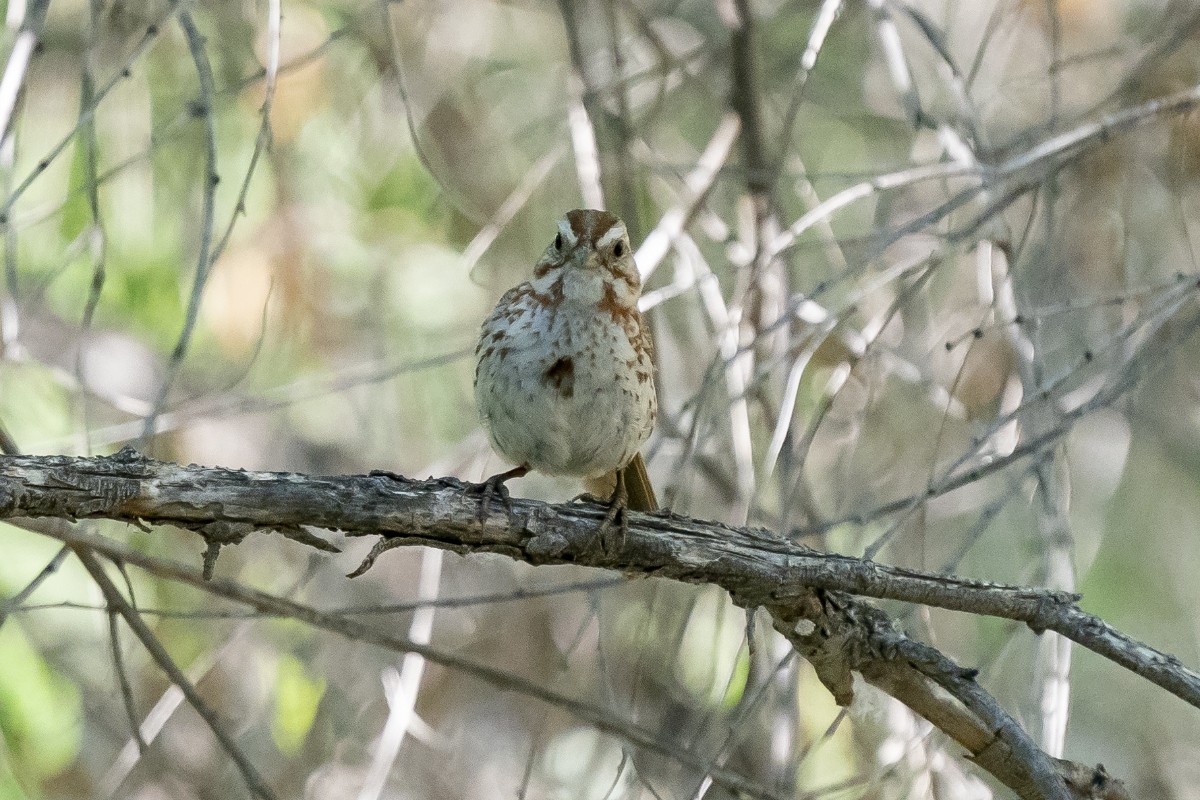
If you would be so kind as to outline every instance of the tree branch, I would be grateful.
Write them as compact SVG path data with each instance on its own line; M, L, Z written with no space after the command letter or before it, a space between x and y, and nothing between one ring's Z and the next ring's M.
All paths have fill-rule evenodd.
M777 627L813 665L840 704L853 698L852 672L908 704L969 750L976 762L1025 798L1124 797L1121 783L1087 767L1049 759L974 680L975 672L958 666L936 650L903 636L884 612L854 596L884 598L1021 621L1037 631L1055 630L1200 707L1200 677L1170 656L1135 641L1078 608L1075 595L928 574L834 554L818 553L762 530L734 528L668 514L633 514L622 546L608 553L599 548L595 532L604 511L601 507L513 500L509 510L496 504L484 520L478 520L479 501L471 486L452 478L415 481L382 472L364 476L312 476L185 466L150 460L127 448L112 457L0 456L0 517L98 518L177 526L200 533L212 553L257 531L273 531L329 552L337 549L304 528L309 526L341 530L350 535L380 535L380 542L357 572L363 572L387 548L416 544L464 552L497 552L533 564L576 564L723 587L743 608L767 607ZM139 564L134 551L115 552L106 540L74 534L64 541L105 549L106 556ZM1105 794L1088 795L1103 783Z

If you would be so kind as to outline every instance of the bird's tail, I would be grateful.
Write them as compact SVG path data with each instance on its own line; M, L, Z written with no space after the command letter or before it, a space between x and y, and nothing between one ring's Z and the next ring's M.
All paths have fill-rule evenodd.
M651 512L659 509L655 493L649 477L643 457L638 453L628 465L623 468L624 480L628 498L627 506L630 510L642 512ZM585 490L597 497L610 497L616 488L616 470L596 478L584 479Z

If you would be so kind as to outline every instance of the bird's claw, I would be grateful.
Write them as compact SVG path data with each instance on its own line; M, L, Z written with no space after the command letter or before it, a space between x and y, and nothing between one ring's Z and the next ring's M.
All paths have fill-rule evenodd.
M569 503L584 503L605 506L609 504L610 499L596 496L596 495L586 492L577 495L570 500Z
M622 472L618 471L616 484L613 493L607 502L608 507L605 517L597 531L597 535L602 552L606 555L611 555L619 551L624 547L628 531L628 495Z
M624 547L628 532L628 509L624 502L619 503L614 500L609 506L608 510L597 532L598 538L602 552L606 555L611 555L617 553Z
M481 526L485 523L490 512L492 499L498 495L507 514L512 514L512 502L510 493L505 484L508 480L525 475L530 469L525 466L520 466L511 470L493 475L480 484L468 484L467 493L479 493L481 497L476 517Z
M500 476L492 476L481 484L476 485L479 489L481 497L477 513L477 519L481 525L485 523L491 509L491 501L498 496L506 513L511 513L512 509L511 495Z

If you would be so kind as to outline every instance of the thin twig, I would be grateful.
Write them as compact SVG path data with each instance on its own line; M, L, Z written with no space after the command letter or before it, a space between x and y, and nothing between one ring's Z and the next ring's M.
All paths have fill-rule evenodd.
M578 75L572 74L568 80L568 91L570 95L567 112L567 129L571 140L577 179L584 206L589 208L604 209L606 205L601 177L600 157L595 128L584 101L585 89Z
M1022 151L992 167L965 163L951 163L913 167L874 177L838 192L818 206L803 215L771 242L770 251L774 256L792 246L801 235L819 221L856 202L883 191L897 189L928 180L942 180L958 177L969 177L994 184L1006 180L1029 185L1039 185L1045 174L1076 158L1089 148L1164 115L1183 113L1200 105L1200 85L1117 112L1104 115L1097 121L1083 124Z
M740 120L736 114L727 114L721 120L698 159L694 168L684 179L684 190L676 204L663 213L655 227L647 236L635 253L635 259L643 282L655 271L681 233L686 230L702 206L720 171L724 166L741 129ZM639 303L639 308L645 311L673 296L687 290L692 284L672 286L670 294L645 293Z
M0 80L0 138L9 136L12 117L25 80L29 64L42 31L50 0L34 0L31 4L25 7L25 15L19 27Z
M914 22L921 34L935 52L945 68L941 73L945 75L945 82L948 95L954 99L958 112L952 123L955 127L965 127L964 135L972 148L986 151L985 130L981 123L978 111L969 94L969 82L956 63L944 31L938 29L924 11L906 3L899 3L894 0L883 0L886 4ZM943 132L947 132L944 122L939 128Z
M452 598L438 597L408 602L382 605L353 605L324 609L323 614L351 616L403 614L426 608L444 609L494 605L498 603L517 602L570 593L591 592L626 585L627 581L619 576L549 586L542 589L527 589L519 587L511 591ZM137 611L144 616L180 619L251 619L269 617L272 615L250 610L207 610L188 611L140 606ZM65 609L91 611L105 610L105 606L69 601L50 603L13 603L11 612L24 612ZM27 599L28 593L23 593L21 600Z
M266 389L256 396L225 395L184 403L158 416L154 430L156 434L187 427L209 420L280 410L306 400L349 391L365 385L383 382L399 376L451 364L471 355L472 349L462 349L412 361L408 356L382 363L366 363L345 368L334 374L317 377L303 377L282 385ZM91 442L98 447L106 447L135 440L144 426L141 420L102 427L90 432ZM70 449L72 438L38 441L38 449L60 452Z
M186 355L198 320L201 301L211 271L216 188L218 181L214 102L215 94L213 75L205 47L206 41L197 28L189 10L185 9L179 13L179 22L185 36L198 78L199 94L194 103L194 114L204 120L205 162L197 265L182 328L172 352L156 397L143 423L141 442L146 443L154 433L157 417L163 410L172 385Z
M104 595L109 607L119 613L155 661L169 678L184 694L192 706L205 721L223 748L237 766L252 793L264 800L275 800L275 795L237 743L225 730L216 713L199 694L196 688L177 665L147 625L125 599L109 578L93 552L85 546L73 547L75 553ZM124 559L117 558L118 563Z
M260 159L272 143L271 112L280 65L281 0L268 0L267 25L266 33L268 54L264 75L264 99L260 108L261 120L253 151L232 212L224 233L212 251L210 261L216 263L229 243L237 218L245 213L245 202L249 192L250 185Z
M1038 531L1041 535L1045 586L1072 593L1076 586L1070 513L1070 487L1067 460L1062 446L1047 451L1047 458L1038 460L1035 465ZM1051 633L1039 642L1037 661L1038 681L1041 687L1038 707L1041 713L1040 730L1041 745L1051 756L1062 757L1065 748L1069 714L1071 642ZM1016 357L1024 396L1036 396L1042 391L1046 357L1021 326L1011 325L1004 328ZM996 310L1003 318L1014 319L1021 314L1013 274L1015 266L1009 264L1005 252L999 248L989 248L988 280L995 283L994 300ZM1058 410L1048 403L1031 405L1019 421L1021 434L1034 437L1056 425ZM1052 16L1057 20L1057 9L1051 7ZM1052 76L1053 86L1058 81Z
M12 597L5 598L0 604L0 627L2 627L11 613L21 610L24 603L42 583L56 572L70 552L69 548L64 546L55 555L39 572L34 578Z
M389 712L357 800L376 800L381 794L409 727L416 718L416 704L425 662L419 653L406 653L403 658L400 672L393 687L388 691ZM443 557L442 551L427 549L421 555L421 566L418 582L418 596L425 600L435 600L439 591ZM415 613L409 627L408 639L419 645L430 645L434 615L434 606L427 604Z
M1061 440L1080 419L1100 409L1109 407L1119 398L1138 385L1146 370L1168 363L1160 356L1171 348L1179 346L1195 333L1200 322L1200 315L1193 315L1186 324L1172 325L1170 338L1154 344L1158 357L1148 361L1140 356L1143 351L1122 352L1124 370L1108 382L1086 401L1066 410L1060 409L1056 425L1039 436L1030 437L1002 455L988 454L987 463L978 463L993 437L1027 411L1031 404L1050 402L1068 390L1079 366L1066 372L1016 408L993 421L987 431L966 448L920 493L882 504L870 510L823 522L795 532L797 536L820 532L841 524L864 524L899 512L908 513L932 499L946 494L1006 468L1030 456L1038 456ZM1128 343L1137 335L1159 330L1168 325L1192 297L1191 281L1168 293L1161 305L1151 308L1111 337L1103 347L1088 350L1079 359L1080 365L1087 365L1101 352L1128 349Z
M80 386L86 385L85 360L89 347L88 339L106 278L108 239L101 213L98 184L99 145L94 116L88 119L81 132L84 157L84 180L89 209L91 230L87 232L91 247L92 276L81 324L81 329L75 357L75 373ZM95 81L92 71L90 58L82 58L81 78L80 115L95 105ZM86 438L90 425L90 395L85 392L81 398L81 418L85 452L90 452L90 444ZM97 0L90 2L89 36L95 45L102 8Z
M151 130L148 147L110 166L96 177L97 187L103 186L136 165L143 164L165 144L183 136L186 132L185 124L194 119L193 109L187 109ZM30 227L57 216L78 194L87 192L89 186L85 183L73 186L57 203L39 207L38 211L25 216L10 215L9 231ZM344 38L349 33L345 27L332 32L323 42L279 67L277 76L288 74L308 66L318 59L334 44ZM256 71L235 84L221 88L216 95L218 100L235 97L264 80L267 71L263 68ZM11 168L11 163L5 163L6 167Z
M678 747L642 726L615 717L607 711L549 689L542 683L531 680L381 631L351 619L331 616L291 601L218 578L206 580L194 569L179 563L147 555L104 538L64 528L56 533L95 561L93 551L113 560L138 566L157 575L191 585L207 593L223 597L273 615L292 618L345 637L401 653L415 653L430 661L471 676L504 691L514 691L568 711L604 732L622 737L639 746L693 768L707 768L706 757ZM719 784L755 797L781 800L781 796L732 771L717 769L711 772ZM119 610L123 601L118 592L114 600ZM176 675L190 687L190 682L175 668ZM160 651L160 647L149 630L145 629ZM168 654L162 652L167 661L174 668ZM135 612L132 616L145 628ZM99 575L108 580L101 569ZM109 580L108 586L116 592Z
M822 0L820 8L813 21L805 47L800 59L799 69L794 79L788 107L783 117L777 163L773 171L775 181L783 175L785 162L792 150L793 133L802 103L807 95L808 80L823 48L832 26L842 12L846 0Z
M125 657L120 645L118 620L118 612L110 606L107 610L107 615L110 651L121 692L122 702L137 750L139 755L144 755L148 744L142 734L131 684L129 680L125 664Z
M405 116L406 123L413 151L428 174L438 181L439 185L445 185L445 181L439 180L439 172L434 166L424 149L414 114L414 106L411 100L405 78L401 48L394 29L391 16L391 4L387 2L370 3L368 7L378 8L380 15L379 24L386 33L391 57L391 65L395 75L396 87Z
M617 0L603 0L611 61L611 68L614 81L606 93L615 101L616 115L610 115L614 136L607 159L616 182L616 210L626 223L630 237L639 242L644 234L638 209L634 167L630 145L635 127L629 102L628 89L624 81L626 76L625 49L621 36L621 22L617 7Z
M130 76L133 65L146 53L157 38L162 27L175 13L181 0L170 0L165 11L158 21L147 26L140 40L115 77L95 92L92 105L78 115L75 126L46 153L38 162L35 167L9 195L0 207L0 226L7 224L10 218L12 209L17 201L40 175L64 152L76 135L93 119L100 104L121 81L125 80Z

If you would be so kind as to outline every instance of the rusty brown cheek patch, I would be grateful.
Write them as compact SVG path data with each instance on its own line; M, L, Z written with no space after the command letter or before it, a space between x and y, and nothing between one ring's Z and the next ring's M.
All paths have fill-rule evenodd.
M569 398L573 396L574 380L574 364L572 359L565 357L561 357L545 370L544 377L546 381L556 388L562 397Z
M633 316L638 313L635 309L629 309L621 305L614 290L610 284L605 284L603 288L603 295L598 305L599 309L609 314L614 321L626 327Z

